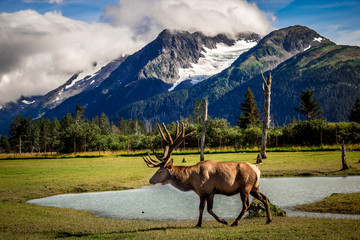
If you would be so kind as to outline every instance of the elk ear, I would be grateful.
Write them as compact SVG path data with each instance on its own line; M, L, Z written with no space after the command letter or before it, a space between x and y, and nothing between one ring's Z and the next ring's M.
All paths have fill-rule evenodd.
M173 165L173 159L171 159L165 166L165 168L171 169Z

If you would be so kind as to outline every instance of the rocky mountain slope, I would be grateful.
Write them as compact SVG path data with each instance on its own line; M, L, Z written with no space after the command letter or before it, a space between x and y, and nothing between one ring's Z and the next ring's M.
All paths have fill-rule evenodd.
M127 56L123 56L109 63L102 67L95 63L94 62L93 72L81 72L74 75L62 85L46 94L41 96L22 97L15 102L9 102L0 108L0 134L6 135L10 123L13 117L20 114L26 117L30 116L35 119L44 116L44 114L50 110L55 108L66 100L82 92L88 91L98 87L105 79L109 77L110 73L120 65L125 60Z
M202 99L208 96L209 102L209 114L214 117L224 117L233 123L236 121L232 113L238 114L241 100L234 99L225 97L234 89L243 89L247 90L247 86L261 73L275 68L281 63L301 53L313 48L335 44L334 43L310 29L303 26L294 26L278 30L272 32L266 36L254 47L240 56L230 67L189 89L179 91L171 93L165 93L147 100L134 103L120 110L115 116L128 118L136 116L140 119L144 119L152 121L172 121L188 115L193 105L195 99ZM227 102L220 102L220 98L227 99ZM215 105L216 101L220 103ZM261 90L261 82L259 87ZM241 99L245 94L241 95Z
M312 89L324 109L324 117L330 121L347 121L348 110L353 106L356 96L360 96L359 88L360 74L360 52L358 47L339 46L305 26L294 26L273 31L263 38L253 33L241 33L235 39L222 34L211 37L199 33L165 30L153 41L134 54L116 60L101 68L94 64L94 68L99 69L92 76L85 73L76 74L63 85L45 95L28 98L23 97L16 102L7 104L0 109L0 134L6 134L11 119L17 114L35 117L62 118L66 113L74 111L76 104L84 106L86 115L90 118L105 113L116 123L119 118L135 118L152 123L156 121L170 122L188 116L196 99L209 98L209 116L226 118L232 123L236 123L236 117L240 115L240 104L248 87L252 89L261 109L263 102L261 72L271 71L273 75L273 86L271 111L273 124L288 123L294 116L301 118L292 108L298 104L301 91L307 88Z
M354 104L356 97L360 96L360 48L355 46L344 46L331 44L309 49L287 60L271 71L273 77L271 99L271 118L274 125L281 125L285 123L290 123L293 118L305 120L305 117L294 110L293 107L299 107L300 103L300 96L302 91L308 89L314 91L314 97L317 98L324 112L322 116L328 121L333 122L347 121L350 110ZM237 118L240 114L240 102L244 101L243 100L248 87L253 91L260 110L263 103L262 80L260 74L248 82L235 88L227 94L210 105L209 110L213 117L222 117L227 118L230 122L235 123ZM264 73L266 77L268 72ZM237 104L230 104L232 102Z
M237 39L233 39L225 35L221 34L213 37L209 37L197 32L193 33L182 31L178 31L164 30L156 39L137 52L130 56L116 69L111 74L99 87L92 90L81 93L65 101L57 107L47 112L46 117L60 117L65 115L70 109L74 109L77 104L85 106L85 112L88 117L99 115L103 112L112 118L116 112L131 103L137 101L146 99L161 93L167 92L173 90L175 86L179 85L179 80L186 80L186 78L181 79L181 73L186 69L194 68L202 59L206 58L206 49L211 50L217 49L219 45L228 49L239 44L238 41L242 41L244 45L237 54L247 50L257 42L260 38L257 34L251 33L245 33L238 35ZM213 73L222 71L224 64L214 69ZM181 88L184 88L184 84L181 84ZM187 84L190 88L193 84ZM234 57L231 62L236 61ZM252 44L244 44L250 42Z

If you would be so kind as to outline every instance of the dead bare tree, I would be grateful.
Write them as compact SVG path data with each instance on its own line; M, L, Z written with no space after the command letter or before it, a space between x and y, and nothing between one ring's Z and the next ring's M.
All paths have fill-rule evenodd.
M262 72L261 75L264 83L263 86L264 98L263 121L262 140L261 139L260 161L267 158L266 152L267 134L270 124L270 103L271 97L270 99L271 92L271 88L272 78L271 73L270 71L266 80Z
M250 195L259 200L264 204L267 214L267 224L272 221L270 210L268 197L259 191L260 171L258 167L261 164L255 165L244 162L227 162L203 161L191 166L173 166L173 158L168 162L172 152L183 141L194 133L194 131L185 135L185 127L183 123L182 127L182 131L179 131L179 125L178 122L174 140L163 123L163 127L168 138L166 138L159 124L158 126L161 136L165 143L163 156L159 156L154 152L155 157L159 160L152 159L150 155L143 158L148 167L152 168L157 167L159 168L150 180L150 184L169 184L182 191L194 191L200 197L199 214L198 222L196 226L201 228L203 211L207 202L207 210L219 223L227 224L227 221L217 216L212 210L214 197L215 194L221 194L229 196L240 193L243 207L239 215L232 225L237 226L241 218L243 217L250 205L249 196Z
M201 143L200 161L204 161L204 157L205 139L206 132L208 117L208 99L206 98L204 99L203 110L203 124L202 128Z
M343 140L342 142L342 169L340 170L345 170L349 169L349 167L346 161L346 153L345 144Z

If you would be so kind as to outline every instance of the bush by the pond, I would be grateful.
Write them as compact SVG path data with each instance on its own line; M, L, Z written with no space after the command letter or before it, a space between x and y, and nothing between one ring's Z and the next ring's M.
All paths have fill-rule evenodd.
M263 204L258 200L253 200L250 205L250 206L248 210L248 217L266 217L266 210ZM269 202L270 209L272 217L273 216L286 216L286 212L282 209L281 208L276 206Z

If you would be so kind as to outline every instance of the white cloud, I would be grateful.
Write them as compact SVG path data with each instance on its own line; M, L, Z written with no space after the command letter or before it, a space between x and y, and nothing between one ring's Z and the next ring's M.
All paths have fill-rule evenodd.
M54 3L59 4L63 3L63 0L50 0L47 2L51 3Z
M65 1L63 0L23 0L23 2L28 3L41 3L46 2L50 4L56 3L57 4L61 4Z
M18 99L22 95L29 95L44 94L62 84L75 73L91 69L94 62L104 64L125 53L130 54L139 49L154 38L165 28L193 31L201 31L207 34L227 33L232 34L244 31L251 31L263 34L268 33L272 28L269 16L260 11L255 4L241 0L120 0L118 4L107 7L103 16L106 22L91 24L66 18L59 13L51 12L40 14L32 10L21 11L13 13L0 13L0 104ZM45 0L50 3L64 3L64 0ZM41 1L39 0L23 0L28 2Z
M139 37L144 37L151 38L165 28L192 31L201 31L207 34L227 33L232 34L244 31L250 31L262 34L266 34L272 29L271 23L263 12L259 10L255 3L249 3L243 0L155 0L139 0L135 1L127 0L120 0L117 5L108 6L105 11L106 15L112 23L118 26L126 26L134 29Z
M15 100L22 95L28 95L43 94L57 87L62 84L70 77L77 72L91 68L94 62L104 64L116 58L125 53L130 54L145 44L144 42L131 40L132 32L125 27L114 27L108 24L102 23L96 23L90 24L65 18L58 13L54 13L50 12L43 15L31 10L10 13L0 13L0 104L9 101Z
M346 45L351 45L360 46L360 29L356 30L340 30L334 33L333 39L337 44Z

